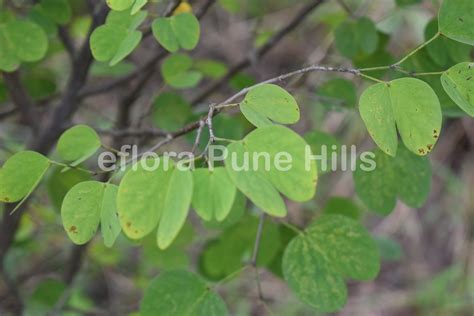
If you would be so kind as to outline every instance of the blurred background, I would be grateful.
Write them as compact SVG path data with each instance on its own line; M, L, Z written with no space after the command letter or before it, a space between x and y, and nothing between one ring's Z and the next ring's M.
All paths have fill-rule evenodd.
M98 130L106 143L115 148L125 144L138 144L143 150L158 141L156 130L175 131L206 113L209 103L220 102L247 86L311 64L352 67L388 66L430 37L430 25L437 14L440 2L436 0L339 0L318 1L300 0L190 0L194 13L201 16L201 40L196 50L192 51L193 69L202 74L202 79L193 89L177 90L164 83L160 70L162 52L153 38L148 36L129 59L113 67L95 62L91 65L87 81L80 87L77 98L78 109L70 121L74 124L84 123ZM132 242L121 235L113 248L106 248L99 236L85 247L73 247L63 229L59 212L62 199L70 187L92 176L76 170L60 173L60 169L52 171L35 193L22 217L13 242L4 256L4 279L0 285L0 306L9 306L12 289L18 290L24 300L27 315L45 315L51 311L64 315L128 315L136 312L144 289L151 278L163 269L183 268L195 271L209 281L218 281L250 259L258 221L255 209L242 197L235 203L231 217L224 223L203 223L193 213L176 242L165 252L157 248L154 235L140 242ZM425 205L418 209L412 209L399 202L391 214L384 217L368 212L355 193L351 172L329 172L320 176L316 199L304 204L290 203L287 221L298 227L305 227L324 210L343 209L359 218L378 241L382 256L382 270L375 281L350 283L348 305L336 315L474 315L474 123L457 109L442 91L439 82L437 86L445 117L441 137L430 157L433 168L432 190ZM293 128L301 134L320 132L330 144L356 145L359 151L375 148L357 111L357 101L360 94L370 83L352 75L319 72L293 78L280 83L297 98L303 114L301 121ZM268 220L265 226L259 261L266 304L259 303L253 273L249 270L217 287L233 315L315 315L314 311L297 300L281 279L281 254L294 233L277 221ZM41 62L22 66L21 81L37 107L41 124L46 124L65 91L71 69L65 42L52 31L48 57ZM0 160L2 164L13 153L34 142L36 136L15 109L4 81L0 78ZM460 61L472 61L472 48L459 46L444 54L450 43L430 51L425 49L407 62L407 69L415 71L444 70ZM377 46L367 54L364 39L360 48L350 52L343 44L355 35L339 27L362 17L368 17L376 25ZM91 20L87 1L71 0L74 16L67 28L72 46L77 48L86 37ZM222 137L241 139L252 127L237 113L229 111L215 119L216 134ZM13 10L18 14L27 14L32 2L3 0L2 10ZM190 133L162 149L190 150L196 134ZM169 5L168 1L154 1L148 7L151 17L161 15ZM374 76L395 79L397 72L377 72ZM85 166L94 169L96 165L93 160Z

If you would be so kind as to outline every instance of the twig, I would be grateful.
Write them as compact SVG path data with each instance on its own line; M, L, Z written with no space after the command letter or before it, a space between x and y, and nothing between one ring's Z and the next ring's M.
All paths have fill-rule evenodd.
M259 300L264 301L263 291L262 290L259 273L257 265L257 261L260 248L261 241L263 230L263 228L266 216L263 212L260 217L253 250L251 261L251 265L254 267L255 271L255 275L257 286Z
M190 152L195 153L200 144L201 139L201 135L204 127L206 125L204 120L203 122L202 119L199 123L199 126L197 130L197 133L194 144L193 143L192 151Z
M301 9L290 22L272 37L262 46L256 50L253 54L251 54L229 69L227 73L219 80L213 83L206 88L192 100L192 104L195 105L200 103L206 99L231 79L233 76L252 64L252 60L262 58L288 34L304 21L306 17L308 17L311 12L324 2L324 0L313 0Z

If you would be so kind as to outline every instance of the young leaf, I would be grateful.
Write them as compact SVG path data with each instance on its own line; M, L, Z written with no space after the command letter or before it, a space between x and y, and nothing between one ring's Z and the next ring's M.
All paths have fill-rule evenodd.
M199 42L200 32L200 24L196 17L191 13L182 13L171 17L157 18L152 25L152 29L154 36L164 48L173 53L177 51L180 47L186 50L191 50L195 48Z
M194 86L198 84L202 77L202 74L196 71L191 70L192 66L192 60L189 56L182 54L175 54L170 56L164 60L161 66L161 71L166 83L175 88L182 89L189 88Z
M231 210L236 194L236 187L230 179L225 169L221 167L212 170L205 168L197 169L193 171L194 190L193 195L192 206L203 220L208 221L215 219L220 222L224 220Z
M272 124L272 121L284 124L292 124L298 122L300 118L300 111L295 99L287 92L279 86L271 84L265 84L253 88L246 96L240 105L240 108L245 117L255 126L259 127Z
M122 42L125 38L127 34L126 28L113 25L109 25L105 24L95 29L91 36L90 41L91 50L93 55L96 60L104 62L109 61L114 57L118 50Z
M61 214L63 225L69 237L74 243L79 245L84 244L94 237L100 222L101 212L106 184L95 181L88 181L86 182L81 182L72 188L65 197L63 203L61 210Z
M163 211L167 189L173 172L171 168L165 169L165 159L161 158L156 160L150 158L145 160L141 160L126 173L120 184L117 199L117 205L121 227L126 235L132 239L141 239L152 231L157 225ZM152 167L159 163L159 168L154 171Z
M112 58L109 64L111 66L113 66L117 64L124 59L130 54L134 51L135 48L139 45L142 38L142 33L138 31L132 31L127 34L127 35L120 44L115 54Z
M57 150L61 158L67 161L73 161L73 165L76 165L92 156L101 146L101 142L97 133L91 127L84 125L76 125L63 133L59 139L57 147Z
M0 170L0 201L3 202L10 203L17 202L28 196L35 188L50 167L50 163L48 159L39 153L31 151L23 151L15 154L8 159Z
M166 249L174 240L180 231L184 224L188 214L192 199L193 189L193 176L190 170L180 170L176 167L173 171L166 190L166 195L164 201L161 221L160 221L157 233L157 243L160 249Z
M355 221L339 215L326 215L321 217L302 234L294 238L287 247L283 259L283 272L285 280L300 300L320 311L329 312L337 311L344 305L347 298L347 290L343 279L370 280L377 276L380 266L380 260L377 245L364 228Z
M372 171L365 171L359 168L353 173L356 192L360 198L369 209L383 215L389 214L395 206L397 196L408 205L412 207L418 207L422 206L429 194L431 185L431 167L429 161L426 157L419 157L413 154L401 145L395 158L386 155L380 151L376 150L374 160L376 164L376 168Z
M426 155L431 151L438 139L442 122L442 116L440 104L437 96L430 86L421 80L412 78L404 78L385 83L375 84L367 89L360 98L360 114L371 136L379 147L387 154L395 156L398 141L396 131L397 127L401 137L407 148L418 155Z
M474 11L474 2L470 0L444 0L439 11L439 31L444 35L454 40L465 43L470 45L474 45L474 20L472 14Z
M113 10L119 11L123 11L128 9L134 4L135 0L106 0L107 3L109 7Z
M118 187L115 185L107 184L104 191L101 209L101 231L105 246L108 247L112 247L121 231L120 221L119 221L116 202L117 201Z
M474 117L474 63L465 62L455 65L441 75L441 82L445 91L456 104L464 111L471 116Z
M222 298L215 293L197 276L189 272L182 270L164 271L157 277L151 281L149 286L145 291L144 297L140 305L140 315L145 316L150 316L161 315L165 316L182 315L205 316L223 316L228 315L227 308Z

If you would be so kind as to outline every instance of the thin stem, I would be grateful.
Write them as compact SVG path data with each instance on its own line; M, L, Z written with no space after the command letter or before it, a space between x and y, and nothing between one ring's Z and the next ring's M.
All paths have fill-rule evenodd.
M88 173L92 175L98 175L100 172L93 171L89 170L79 167L68 164L63 163L52 160L50 160L51 165L52 164L66 168L69 168Z
M226 138L214 137L215 142L216 141L219 141L231 143L239 142L239 140L235 140Z
M249 266L247 265L245 265L241 267L228 275L216 283L213 287L214 288L215 288L227 282L232 279L236 276L245 271Z
M281 221L280 223L282 224L293 231L298 234L303 234L304 232L302 230L295 226L287 222Z
M446 72L444 71L440 71L436 72L427 72L413 73L410 75L415 76L434 76L441 75Z
M257 265L258 254L259 252L261 241L266 214L262 213L260 217L257 232L253 251L251 261L251 263L255 270L255 278L256 280L259 299L262 301L264 301L263 293L261 285L259 273Z
M369 72L383 70L387 70L391 68L391 66L379 66L377 67L373 67L358 69L362 72Z
M440 32L437 32L433 37L419 46L403 58L392 66L397 66L401 64L414 55L422 49L438 38L441 34Z
M237 107L241 104L239 103L231 103L229 104L223 104L216 106L215 105L215 110L219 110L227 108L236 107Z
M370 80L373 81L380 83L386 83L385 81L377 79L377 78L361 73L360 72L360 76Z

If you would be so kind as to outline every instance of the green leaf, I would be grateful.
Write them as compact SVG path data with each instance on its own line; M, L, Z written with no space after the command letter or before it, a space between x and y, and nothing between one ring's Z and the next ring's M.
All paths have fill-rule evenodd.
M132 31L134 32L129 32L127 35L120 44L114 56L110 62L110 65L113 66L117 64L124 59L130 54L134 51L135 48L139 45L142 38L142 33L138 31Z
M418 4L422 1L420 0L396 0L396 4L399 6L406 6L411 5Z
M256 171L251 169L244 171L237 171L232 166L232 161L230 157L235 156L232 158L235 162L236 166L244 166L244 157L246 149L241 143L232 143L227 147L228 155L225 162L227 171L230 177L239 190L247 196L254 204L265 212L273 216L280 217L284 217L287 213L286 206L281 196L268 179L266 179L262 172Z
M91 36L90 42L91 50L93 55L96 60L104 62L109 61L114 57L118 50L123 40L125 39L127 32L126 28L122 27L118 27L113 25L102 25L94 30Z
M111 25L125 28L130 31L136 30L144 21L148 15L148 11L137 11L136 13L132 13L129 11L110 11L106 19L106 25Z
M166 194L164 202L161 221L160 221L157 233L157 243L160 249L166 249L174 240L179 233L185 222L188 214L192 199L193 189L193 176L190 170L180 170L176 167L173 171L166 190Z
M140 315L145 316L153 316L158 315L167 316L182 315L205 316L223 316L228 315L227 307L222 299L215 293L197 276L189 272L180 270L162 272L160 275L151 281L149 286L145 291L144 297L140 306Z
M63 133L59 139L57 147L57 150L61 158L67 161L73 161L74 166L90 157L101 147L101 142L97 133L91 127L84 125L76 125Z
M275 125L269 125L255 130L246 136L241 143L233 143L228 146L228 154L225 161L227 170L231 178L238 188L257 206L271 215L280 217L286 215L286 208L278 192L279 191L290 199L299 202L308 201L314 196L317 182L317 171L315 161L308 161L308 167L306 156L307 145L303 138L286 127ZM242 169L243 163L246 155L248 168ZM290 162L284 162L289 156ZM280 168L275 167L278 162ZM285 155L280 154L285 151Z
M259 127L271 124L271 121L284 124L292 124L298 122L300 118L300 111L295 99L287 92L279 86L271 84L265 84L252 88L240 105L240 108L245 117L255 126Z
M228 67L223 63L214 60L208 59L202 59L195 62L197 63L193 66L205 76L214 79L219 79L223 77L227 72L228 71Z
M195 48L199 42L200 32L200 24L196 17L190 13L182 13L175 16L155 19L152 25L152 29L154 36L164 48L173 53L177 51L180 47L186 50L191 50Z
M437 141L441 129L442 119L441 107L437 96L430 86L421 80L412 78L404 78L385 83L375 84L367 89L360 98L360 114L371 136L379 147L387 154L394 156L396 152L398 140L397 133L397 128L404 143L408 149L419 155L426 155L431 151Z
M113 10L119 11L123 11L128 9L134 4L135 0L106 0L108 6Z
M191 105L180 95L170 92L166 92L159 95L155 100L152 107L152 112L153 122L160 128L167 131L174 131L182 127L186 123L187 123L192 115Z
M71 19L72 14L72 10L68 0L40 0L40 7L44 14L52 20L59 24L67 24Z
M474 20L471 13L474 12L474 2L470 0L444 0L439 11L439 31L444 35L454 40L470 45L474 45Z
M215 219L218 221L223 221L229 214L232 208L236 193L236 187L230 179L225 169L221 167L212 170L205 168L197 169L193 171L194 191L193 195L192 206L203 220L208 221Z
M369 55L377 50L378 36L376 28L373 22L369 18L363 17L356 20L349 20L340 24L335 31L335 43L337 48L343 56L352 59L361 55Z
M37 152L29 151L23 151L15 154L8 159L0 170L0 201L10 203L17 202L28 196L36 187L47 171L50 166L50 161L45 157Z
M164 60L161 66L161 71L166 83L175 88L182 89L193 87L199 83L202 78L202 74L196 71L191 70L192 66L192 60L189 56L182 54L173 54Z
M474 63L465 62L455 65L441 75L441 82L445 91L456 104L464 111L471 116L474 117Z
M121 226L125 234L132 239L141 239L152 231L157 225L163 211L167 188L172 174L172 169L165 170L165 160L161 158L157 160L150 158L145 160L141 160L126 173L120 184L117 199L117 205ZM159 168L153 171L151 167L159 162Z
M101 216L101 231L105 246L108 247L112 247L115 242L121 231L120 221L119 221L116 202L117 201L118 187L115 185L108 184L105 188L102 201L100 218Z
M94 237L100 222L101 212L106 184L95 181L88 181L86 182L82 182L73 187L67 194L64 199L61 210L61 214L63 225L69 237L74 243L79 245L84 244Z
M46 54L48 46L47 36L41 27L34 23L25 21L14 20L0 26L0 47L3 47L0 51L0 70L9 71L13 71L18 68L21 62L36 62L43 58Z
M337 215L327 215L321 217L303 233L292 240L285 251L283 259L283 272L285 280L300 300L318 310L326 312L333 312L342 308L347 298L347 289L343 279L370 280L375 278L379 271L380 265L380 260L377 246L368 233L361 225L354 221L345 217Z
M368 171L357 168L353 175L356 191L359 197L370 210L383 215L389 214L395 206L397 196L410 207L421 207L426 200L430 192L432 172L429 160L425 157L419 157L413 154L402 146L399 146L397 156L393 158L376 149L374 159L376 166L373 171Z
M232 207L227 217L222 221L217 221L216 219L212 219L209 221L204 221L203 224L206 228L211 229L225 229L230 227L234 225L239 222L245 213L246 209L246 203L247 201L244 195L239 191L237 191L234 200Z

